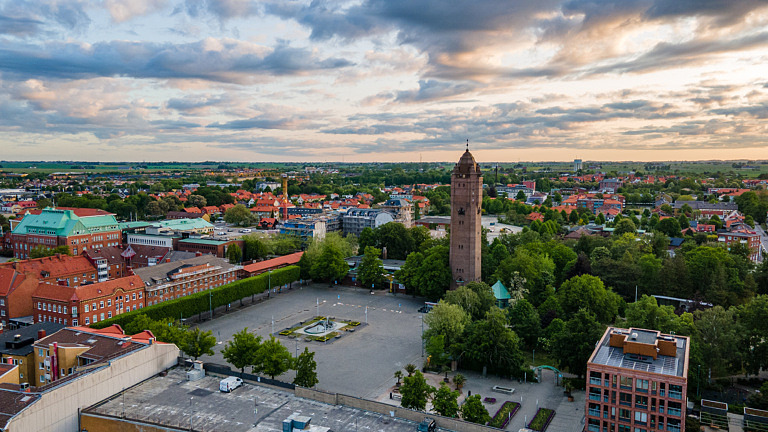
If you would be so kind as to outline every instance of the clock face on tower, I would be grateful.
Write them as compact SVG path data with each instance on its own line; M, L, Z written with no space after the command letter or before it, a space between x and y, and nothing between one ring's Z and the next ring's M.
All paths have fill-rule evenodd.
M457 212L458 212L459 215L464 215L465 213L465 211L463 207L460 207Z

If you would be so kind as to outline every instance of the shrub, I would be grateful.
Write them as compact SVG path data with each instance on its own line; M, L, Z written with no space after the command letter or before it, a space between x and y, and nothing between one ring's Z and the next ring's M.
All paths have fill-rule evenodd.
M527 426L528 428L536 431L543 432L548 426L555 414L555 411L550 409L544 408L539 408L535 416Z
M497 428L504 429L507 425L510 420L516 413L520 409L520 404L516 402L505 401L496 413L491 420L488 425Z

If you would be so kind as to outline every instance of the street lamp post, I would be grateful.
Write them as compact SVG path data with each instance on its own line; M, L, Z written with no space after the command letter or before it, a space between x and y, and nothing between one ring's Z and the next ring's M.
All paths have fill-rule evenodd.
M209 291L209 308L210 316L211 320L213 318L212 305L212 291Z
M271 283L271 270L272 269L268 270L268 298L270 297L270 293L272 288Z
M420 315L421 321L421 345L422 351L421 356L424 357L424 340L423 336L424 332L424 328L423 323L424 325L423 318L423 314Z

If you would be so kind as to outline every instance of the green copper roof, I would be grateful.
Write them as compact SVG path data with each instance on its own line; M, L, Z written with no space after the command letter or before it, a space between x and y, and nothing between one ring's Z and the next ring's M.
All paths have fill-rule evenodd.
M39 215L27 214L12 232L15 234L36 234L60 236L68 236L113 230L117 230L117 222L113 215L103 216L96 216L81 218L76 215L70 210L62 210L46 208Z
M497 282L492 286L493 294L497 300L507 300L511 298L505 286L498 279Z
M194 218L190 219L176 219L164 220L153 223L153 225L159 225L164 228L169 228L173 230L180 230L205 229L212 229L213 225L201 218Z

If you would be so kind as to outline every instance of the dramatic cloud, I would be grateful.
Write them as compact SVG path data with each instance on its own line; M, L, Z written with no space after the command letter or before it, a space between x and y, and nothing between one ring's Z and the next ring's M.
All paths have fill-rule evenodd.
M623 158L768 157L763 137L768 133L768 87L763 66L768 62L768 4L763 0L704 1L696 0L405 0L0 0L0 132L5 159L71 158L74 151L96 158L121 159L140 158L330 160L412 160L422 154L430 159L452 159L468 137L480 157L497 160L586 157L610 159Z

